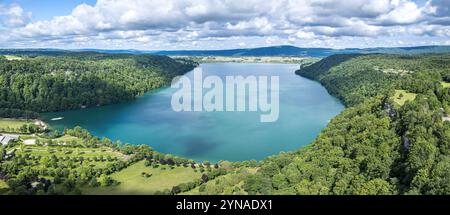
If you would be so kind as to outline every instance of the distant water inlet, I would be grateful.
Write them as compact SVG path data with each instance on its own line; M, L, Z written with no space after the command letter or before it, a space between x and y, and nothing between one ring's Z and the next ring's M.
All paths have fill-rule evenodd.
M254 112L259 111L269 113L260 115L260 122L273 122L279 119L279 76L266 76L262 75L258 76L251 75L246 77L240 76L226 76L224 80L220 76L214 75L210 75L204 78L202 69L201 67L194 70L193 80L186 76L179 76L174 78L171 85L172 88L178 89L172 96L171 105L173 110L177 112L184 111L205 111L209 112L216 111L225 111L229 112L238 111L249 111Z
M293 73L300 66L287 64L221 63L204 64L174 81L171 87L148 93L138 99L120 104L62 112L43 114L43 119L56 129L62 130L66 127L72 127L79 125L87 129L95 135L133 144L147 144L160 152L187 157L200 161L217 161L222 160L239 161L253 159L261 160L268 156L284 151L296 150L312 141L328 122L344 108L342 104L328 93L319 83L298 76ZM52 121L53 117L60 119ZM235 90L229 92L227 88Z

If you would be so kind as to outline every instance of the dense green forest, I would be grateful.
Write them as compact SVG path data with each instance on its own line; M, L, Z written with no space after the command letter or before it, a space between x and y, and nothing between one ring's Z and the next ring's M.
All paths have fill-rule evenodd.
M31 53L12 60L0 55L0 116L7 117L17 117L23 115L36 116L35 112L57 111L110 104L132 99L150 90L169 84L173 77L188 72L195 67L196 63L186 60L175 60L164 56L142 55L120 55L89 53L61 53L57 55L35 55Z
M262 161L250 161L231 163L221 162L212 169L210 164L205 165L209 170L198 181L177 186L160 194L385 194L450 194L450 54L403 55L369 54L365 55L334 55L299 70L296 74L318 81L326 87L330 93L342 100L347 107L342 113L335 117L311 144L296 151L271 156ZM124 99L130 99L148 90L166 83L166 78L192 68L193 62L174 63L164 57L112 55L74 55L33 57L17 60L2 59L2 82L9 84L2 91L2 100L11 115L27 106L29 111L57 110L117 102ZM113 186L117 183L109 175L121 170L138 161L146 160L146 166L155 166L168 163L199 169L191 160L164 155L156 152L146 146L135 146L112 143L109 139L98 139L79 127L54 136L42 136L42 141L35 147L24 147L19 142L1 149L0 180L7 181L8 189L3 189L5 193L34 194L63 194L80 193L79 186ZM56 141L67 136L76 137L78 141L71 141L69 150ZM40 91L41 82L49 84L50 88ZM18 154L12 158L7 156L13 148ZM47 151L43 156L37 147L46 147ZM37 180L41 180L38 188L31 186ZM155 60L167 62L165 66L161 64L156 65ZM49 95L58 96L55 103ZM116 101L112 96L124 95ZM119 93L113 90L120 89ZM58 80L62 83L52 82Z
M217 193L230 194L246 193L251 194L450 194L450 123L444 120L449 112L450 92L448 85L450 78L450 55L337 55L326 58L308 67L301 68L297 74L319 81L334 95L340 98L349 107L332 120L329 124L312 143L296 152L284 153L267 158L256 165L245 162L241 165L258 168L256 174L237 172L223 179L203 187L198 194L209 194L213 191ZM395 102L405 95L400 94L398 98L394 97L395 90L402 90L418 96L402 105ZM243 184L237 188L235 184Z
M449 68L450 55L446 54L430 55L394 55L373 54L369 55L336 55L328 57L317 63L297 71L296 73L305 77L316 80L323 84L331 94L338 97L349 107L362 102L368 98L377 95L384 95L390 92L394 89L404 89L412 92L425 94L435 91L439 96L443 93L436 91L442 91L441 81L450 81L450 66ZM444 106L448 106L448 99L441 98Z

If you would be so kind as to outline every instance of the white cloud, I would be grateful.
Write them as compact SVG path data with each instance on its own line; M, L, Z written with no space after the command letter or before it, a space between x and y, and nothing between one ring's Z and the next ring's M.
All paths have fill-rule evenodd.
M301 39L310 39L315 37L315 34L312 32L307 32L300 30L296 32L295 35L297 37Z
M389 12L389 13L381 15L379 19L382 23L387 24L393 25L398 24L409 24L417 22L417 21L423 17L422 9L417 6L416 3L408 1L400 1L402 2L397 2L393 3L394 9Z
M19 27L23 26L28 23L31 18L31 12L25 12L20 6L16 4L8 5L4 5L0 4L0 24L2 24L8 27Z
M319 46L331 45L336 46L343 41L358 41L360 45L370 45L366 37L376 42L378 38L392 37L393 41L398 41L395 37L409 36L448 37L448 27L450 23L448 0L430 0L421 7L412 0L355 0L351 1L331 0L267 0L263 2L256 0L126 0L98 0L95 5L81 4L74 8L71 14L55 17L50 20L44 20L28 23L30 17L17 5L21 9L9 10L8 16L0 6L0 15L9 17L8 26L21 26L6 30L0 41L21 44L59 44L103 46L103 44L110 45L136 46L140 48L155 48L167 46L171 49L177 47L206 46L214 48L231 44L235 47L241 46L234 40L237 38L246 45L278 44L282 43Z

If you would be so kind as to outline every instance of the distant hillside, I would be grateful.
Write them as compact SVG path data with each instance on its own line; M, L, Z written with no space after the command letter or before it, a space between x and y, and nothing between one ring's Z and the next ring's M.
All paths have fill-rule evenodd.
M330 93L340 98L349 107L330 121L313 142L295 152L285 153L268 157L259 163L256 173L252 174L248 171L238 171L208 182L197 190L197 195L205 195L210 193L264 195L270 194L299 195L415 195L450 195L450 123L446 117L450 110L450 54L401 55L381 54L347 54L331 56L299 70L297 74L318 81L325 86ZM250 162L242 164L251 166Z
M319 57L323 57L328 56L333 54L336 50L325 48L301 48L293 46L275 46L271 47L267 47L246 49L215 50L191 50L169 51L163 51L157 52L154 54L171 55L199 56L296 56Z
M155 52L152 54L171 55L198 56L293 56L316 57L325 57L336 54L350 54L375 53L398 54L412 54L435 53L450 53L450 46L433 46L411 47L380 48L354 49L341 49L319 48L301 48L293 46L271 46L273 47L268 47L245 49L216 50L191 50L169 51L163 51Z
M92 52L68 52L51 50L35 51L21 51L23 56L11 59L10 56L5 57L0 55L0 117L16 117L22 115L23 111L45 112L58 111L118 103L136 98L148 91L169 85L173 77L186 73L196 67L197 63L188 60L176 59L165 56L149 55L103 54Z
M416 54L437 53L449 53L450 51L450 46L419 46L417 47L404 47L382 48L378 48L356 49L346 49L345 48L344 53L374 53L395 54Z
M326 87L329 92L340 99L348 106L353 106L359 104L368 98L373 97L379 94L386 94L394 88L408 90L415 93L424 93L431 89L445 77L450 76L448 68L450 60L450 54L420 54L414 55L382 54L342 54L331 56L323 59L311 65L296 71L297 74L310 79L316 80ZM433 81L425 82L422 76L427 77Z
M413 54L436 53L450 53L450 46L430 46L408 47L376 48L357 49L355 48L342 49L320 48L303 48L285 45L286 46L276 46L256 48L220 50L176 50L146 51L129 49L119 50L93 49L64 50L56 49L6 49L0 50L0 54L16 54L31 55L35 54L44 55L56 55L67 54L67 52L88 52L114 54L127 54L140 55L144 54L182 56L290 56L313 57L317 57L321 58L330 56L336 54L369 54L373 53L396 54Z

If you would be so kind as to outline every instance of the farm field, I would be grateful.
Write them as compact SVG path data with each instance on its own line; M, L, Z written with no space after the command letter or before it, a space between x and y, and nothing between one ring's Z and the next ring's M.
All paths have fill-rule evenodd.
M17 56L11 55L4 55L5 58L10 61L15 60L22 60L23 58Z
M30 146L26 146L23 148L24 152L33 156L50 156L54 155L58 157L79 157L90 158L101 157L108 158L106 157L117 158L123 158L122 154L113 151L109 148L88 148L72 147L50 146L36 146L32 145Z
M21 120L17 119L10 119L0 118L0 129L4 129L8 127L10 128L17 129L19 128L23 125L32 123L32 121Z
M152 194L158 191L161 191L165 189L171 189L172 187L182 183L190 182L201 178L201 172L195 172L191 167L174 167L174 169L170 169L168 165L162 165L158 168L148 167L144 166L144 161L141 161L111 175L112 178L120 182L120 184L116 186L104 187L99 187L95 188L89 187L82 189L82 194L99 195L105 194L108 195L121 195L129 194L133 195ZM141 175L144 172L152 175L147 178Z
M234 195L238 194L243 195L249 194L243 189L244 181L249 175L256 174L258 168L242 168L235 171L235 172L220 176L201 185L187 192L181 193L181 195L215 195L219 194L226 195Z

